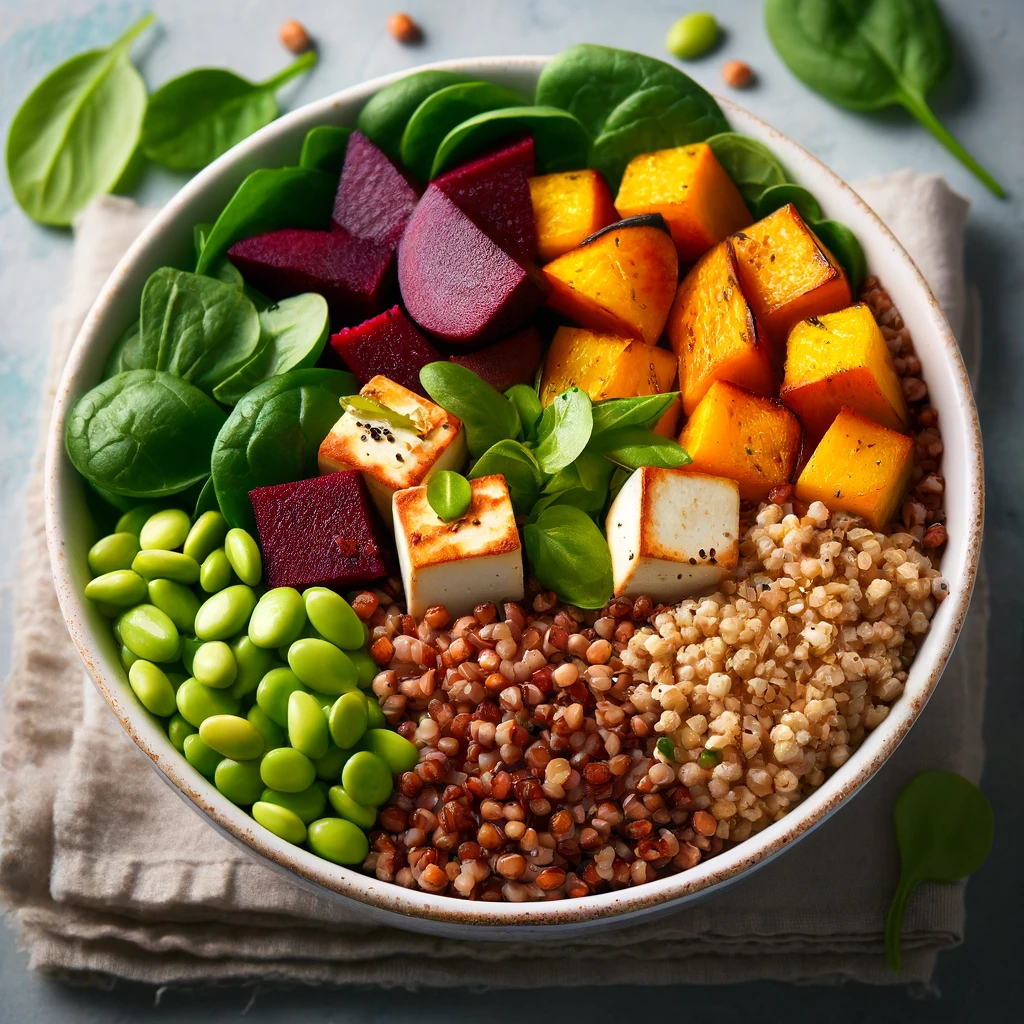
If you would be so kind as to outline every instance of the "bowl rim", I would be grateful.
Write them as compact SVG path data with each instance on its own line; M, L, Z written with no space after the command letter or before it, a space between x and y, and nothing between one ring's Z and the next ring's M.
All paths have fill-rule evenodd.
M225 798L172 747L164 731L131 698L122 668L97 647L85 612L84 599L73 583L60 509L65 481L73 470L63 451L64 419L76 395L84 358L123 279L148 244L173 222L181 207L273 138L315 123L331 123L334 108L363 101L385 86L423 68L490 73L536 74L551 57L526 55L445 60L417 66L353 85L288 113L239 144L192 178L159 212L123 256L91 308L71 348L61 377L48 431L44 472L46 536L59 603L71 636L96 687L130 737L176 793L206 817L217 830L279 872L325 898L343 899L355 912L402 928L465 933L467 925L480 938L539 935L627 921L635 915L669 911L734 881L794 845L865 784L897 747L933 692L961 630L975 580L983 529L984 495L981 432L968 377L957 343L923 275L889 230L853 190L817 158L759 118L726 99L715 97L732 123L752 125L773 145L812 163L847 204L854 204L910 274L912 286L923 293L940 358L951 363L955 400L966 430L968 498L967 531L959 566L942 566L951 582L949 628L931 654L928 675L913 699L903 694L887 718L822 785L777 822L696 867L638 887L571 900L522 903L481 903L405 889L322 859L271 834Z

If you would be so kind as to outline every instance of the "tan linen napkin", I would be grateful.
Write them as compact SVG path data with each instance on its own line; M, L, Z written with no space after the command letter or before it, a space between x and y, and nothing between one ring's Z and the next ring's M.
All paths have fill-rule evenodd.
M938 951L963 941L964 911L962 886L924 886L910 903L904 925L904 972L896 977L884 965L882 924L899 869L891 831L891 808L900 789L920 770L943 767L977 779L981 770L987 593L980 585L956 652L922 720L866 791L793 849L739 884L657 921L561 943L555 959L538 943L503 944L433 938L367 923L355 910L310 894L225 840L175 795L136 750L87 680L65 631L52 589L41 526L39 478L29 491L22 589L0 764L4 771L0 808L0 885L35 969L73 980L109 984L118 977L164 985L262 981L430 986L720 982L765 978L802 981L928 982ZM966 204L935 177L896 175L863 186L866 199L880 208L888 202L891 222L940 291L939 298L963 310L962 235ZM71 296L57 332L50 385L91 297L148 215L120 199L94 203L76 226L78 240Z

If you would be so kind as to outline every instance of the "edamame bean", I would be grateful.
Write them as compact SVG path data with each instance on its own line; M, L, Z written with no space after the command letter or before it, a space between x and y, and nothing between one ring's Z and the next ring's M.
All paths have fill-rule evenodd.
M285 745L285 733L283 729L269 718L259 705L255 705L247 711L247 718L260 733L263 738L265 750L270 750Z
M327 719L319 703L313 695L299 691L295 691L289 695L288 710L288 736L291 746L300 751L312 760L323 757L328 752L329 738Z
M217 548L204 559L200 568L199 582L204 591L211 594L219 592L230 585L232 576L231 567L223 548Z
M119 657L122 664L126 671L130 671L131 666L138 660L138 657L125 646L121 645L119 652Z
M200 567L196 561L180 552L162 549L146 549L139 552L133 560L132 569L140 575L148 579L161 578L169 579L182 584L191 585L199 580Z
M372 659L364 648L346 652L355 667L357 672L357 684L360 689L368 689L380 669Z
M87 557L89 567L94 576L100 576L113 571L130 569L133 559L140 549L138 538L135 534L126 531L111 534L100 539L90 549Z
M187 636L181 636L181 656L184 669L190 676L192 673L194 655L201 646L204 642L195 637Z
M143 504L123 514L118 520L115 526L115 533L128 532L138 537L145 522L154 514L160 510L160 506L156 504Z
M226 689L234 683L237 675L237 665L230 647L222 640L204 642L196 651L193 658L192 673L195 678L204 685L219 689Z
M212 779L221 760L221 755L214 750L197 734L193 734L186 737L184 741L183 750L186 760L204 776Z
M306 624L306 613L302 597L295 588L281 587L266 592L259 600L249 621L248 630L249 638L261 648L270 649L289 645L299 637Z
M256 604L256 598L252 589L245 585L235 585L222 590L208 598L201 606L196 616L195 625L196 635L202 640L226 640L243 631Z
M250 805L259 800L264 789L259 770L259 762L255 760L239 761L224 757L216 767L214 778L216 788L231 801L241 806Z
M273 722L282 727L288 727L288 704L291 693L297 691L307 692L300 680L289 668L273 669L264 676L257 687L256 696L257 704Z
M139 533L139 542L141 549L175 550L182 546L190 530L191 524L189 515L181 509L171 508L162 510L149 517Z
M252 805L252 815L257 822L280 838L295 845L305 841L307 833L306 826L297 815L287 808L278 804L262 801L258 801Z
M323 818L309 824L307 837L310 848L319 856L338 864L347 865L361 864L369 851L368 839L363 831L351 822L342 818Z
M175 713L170 719L168 725L168 734L171 741L175 748L184 754L184 741L188 736L197 734L197 729L183 718L180 713Z
M247 761L259 758L264 753L264 743L262 735L248 719L235 714L221 714L207 717L199 727L199 734L207 744L223 756L238 761Z
M366 806L379 806L386 802L393 789L392 773L387 762L377 754L367 750L360 750L347 759L342 771L341 783L347 793L357 802Z
M224 543L224 548L231 567L240 580L250 586L255 586L260 582L262 575L262 561L259 548L255 540L245 530L236 527L227 532Z
M670 53L683 60L695 59L710 51L717 41L719 33L718 23L712 14L705 12L694 12L682 17L672 25L666 37L665 44Z
M378 810L374 807L367 807L352 799L340 784L331 787L328 794L331 805L340 817L349 821L364 829L372 828L376 820Z
M353 691L341 695L334 703L329 713L328 723L331 737L339 748L352 748L357 744L367 729L367 697L359 691Z
M348 656L333 644L325 640L307 638L298 640L290 646L288 653L288 663L300 680L310 688L329 695L337 695L356 688L357 676L355 668Z
M363 646L365 637L363 624L346 600L335 592L323 587L314 587L306 590L303 594L306 614L314 627L323 637L341 648L348 650L355 650Z
M219 511L210 510L200 515L190 529L183 545L183 552L201 563L206 559L208 555L222 544L227 532L227 522Z
M315 784L299 793L286 793L270 789L264 789L260 797L261 801L278 805L286 808L291 811L306 825L322 815L327 802L321 787Z
M308 788L314 782L316 775L314 766L310 759L298 750L288 747L280 747L267 752L260 763L261 776L265 785L269 788L285 792L299 792Z
M137 573L130 569L118 569L96 577L87 583L84 588L84 594L88 599L123 609L144 602L147 597L146 581Z
M189 587L168 579L153 579L148 582L148 597L150 602L168 615L180 632L191 634L194 629L195 617L200 606L200 601Z
M339 782L345 763L356 751L349 749L344 749L331 744L328 750L324 756L315 760L314 765L318 779L331 784Z
M392 774L397 775L413 770L419 759L419 751L415 744L391 729L385 728L375 728L367 731L362 739L361 747L376 754L386 762Z
M164 671L151 662L141 659L134 662L129 669L129 682L132 689L147 711L159 717L168 717L174 714L176 706L175 693L170 681Z
M95 606L100 613L109 619L113 619L120 615L124 609L120 607L103 602L94 602Z
M261 679L271 670L280 665L271 653L256 646L246 634L232 641L230 646L237 666L237 675L230 689L233 695L240 698L256 690Z
M123 642L135 655L146 660L159 663L176 661L180 653L180 638L173 621L161 610L150 604L140 604L122 614L118 621Z
M368 729L387 728L387 720L375 696L368 697L367 715L368 719Z
M216 715L237 715L241 704L226 691L213 689L205 686L193 678L188 678L179 688L176 695L176 704L179 712L186 721L198 728L206 718Z

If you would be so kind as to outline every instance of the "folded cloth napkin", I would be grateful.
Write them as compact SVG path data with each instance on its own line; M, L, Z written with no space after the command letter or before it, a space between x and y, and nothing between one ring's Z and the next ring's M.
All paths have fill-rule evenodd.
M134 747L88 681L65 631L53 591L42 528L42 499L38 474L26 495L27 524L11 677L7 683L0 835L0 885L35 969L72 980L109 984L120 978L152 983L197 985L230 982L374 983L389 986L503 986L617 983L710 983L759 979L928 983L939 951L963 940L964 904L961 886L923 886L911 902L904 923L904 971L891 974L883 958L883 919L899 871L890 813L900 789L921 770L943 767L977 779L981 769L987 594L980 586L957 649L924 716L866 792L785 855L718 895L653 922L561 943L556 959L539 943L492 943L434 938L368 923L358 912L309 893L224 839L170 791ZM904 173L866 183L860 191L889 219L956 319L963 316L962 236L967 204L936 177ZM104 197L76 223L77 248L71 295L59 320L45 405L48 412L58 371L87 306L116 260L151 214L123 200Z

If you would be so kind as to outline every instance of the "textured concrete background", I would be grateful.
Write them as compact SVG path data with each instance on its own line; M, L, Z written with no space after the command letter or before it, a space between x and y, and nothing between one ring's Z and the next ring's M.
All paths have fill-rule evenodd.
M1011 194L1007 201L993 198L922 129L899 111L863 116L837 110L803 88L773 54L763 29L759 0L705 0L729 32L720 51L686 69L709 88L725 92L717 71L726 57L746 59L759 73L756 88L730 95L819 156L847 180L902 167L941 172L974 203L968 228L967 271L983 297L984 351L978 398L985 436L988 479L987 554L993 595L985 788L996 807L998 836L992 857L968 889L968 941L941 959L934 992L918 998L900 990L849 986L842 990L759 984L717 989L660 988L430 995L373 991L258 993L245 1018L256 1021L293 1021L298 1005L304 1021L462 1021L479 1015L497 1023L531 1016L600 1022L624 1018L667 1019L813 1018L820 1021L957 1021L1019 1014L1021 938L1010 907L1019 906L1020 734L1024 554L1020 527L1024 482L1020 427L1024 396L1024 247L1020 242L1024 219L1024 5L1018 0L939 0L958 50L956 72L933 95L936 112ZM33 84L55 64L76 52L109 42L148 8L156 12L159 24L136 49L138 64L152 87L198 64L223 65L257 80L274 72L288 60L275 35L284 18L299 17L320 42L322 60L314 72L282 94L282 105L293 106L373 76L433 59L490 54L551 53L583 39L664 55L661 41L672 20L698 4L653 0L407 0L407 9L427 31L423 45L403 49L383 29L390 6L371 0L160 0L93 3L87 0L0 0L0 131L5 137L12 115ZM7 676L21 499L37 427L37 407L53 312L70 264L70 236L31 224L13 203L5 179L0 184L0 523L0 678ZM140 986L120 985L113 993L73 990L29 974L10 932L0 928L0 1022L121 1022L149 1015L168 1021L228 1021L246 1011L250 993L164 993L155 1007L154 993ZM150 169L136 194L142 202L160 203L184 180Z

